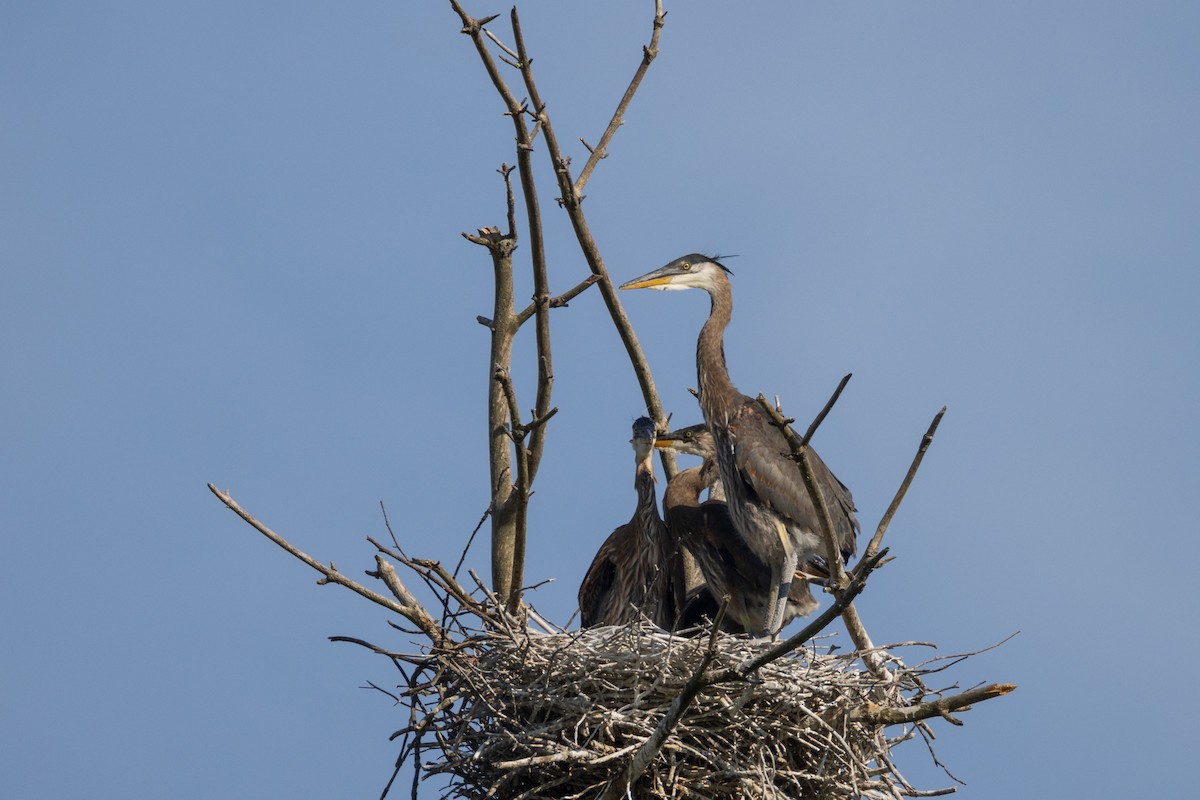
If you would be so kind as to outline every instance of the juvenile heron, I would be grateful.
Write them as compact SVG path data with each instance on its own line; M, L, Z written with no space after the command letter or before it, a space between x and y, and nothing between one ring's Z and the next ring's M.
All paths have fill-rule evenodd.
M716 499L700 502L702 491L721 487L715 460L715 443L705 425L699 424L656 436L655 447L704 459L702 465L681 471L668 483L663 503L665 520L673 540L693 553L705 577L707 597L691 597L686 607L694 617L702 613L713 616L722 598L728 597L724 630L762 636L769 633L769 617L776 590L772 582L771 568L752 551L734 525L726 503ZM806 581L798 576L791 584L781 625L785 625L796 617L810 614L817 606Z
M729 377L723 347L723 333L731 318L732 298L727 269L712 257L690 253L660 268L621 285L620 289L651 288L663 290L702 289L710 295L711 311L698 336L697 351L699 399L705 422L714 439L717 464L733 524L753 553L771 568L772 585L777 587L768 617L770 633L780 629L792 577L797 566L816 567L826 555L818 515L781 431L775 428L756 401L738 391ZM832 518L834 536L844 561L855 553L858 524L851 494L810 448L810 462Z
M582 627L625 624L644 614L660 627L669 631L675 626L677 613L676 583L673 574L678 568L673 545L658 510L652 461L655 441L655 423L643 416L634 422L631 442L635 453L635 482L637 505L630 521L614 530L600 547L580 586L578 596Z

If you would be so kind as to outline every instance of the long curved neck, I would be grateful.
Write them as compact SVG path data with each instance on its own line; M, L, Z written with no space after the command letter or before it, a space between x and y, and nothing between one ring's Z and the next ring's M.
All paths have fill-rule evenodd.
M706 480L702 473L704 467L693 467L677 473L669 482L664 497L664 512L669 516L673 509L690 506L698 508L701 494L706 485Z
M653 469L652 451L648 451L643 460L638 461L635 477L635 487L637 495L637 504L635 515L638 528L648 537L657 534L663 524L658 510Z
M710 315L700 332L697 344L697 370L700 396L699 400L706 422L712 425L714 421L723 421L741 396L729 378L723 346L723 333L731 319L732 307L731 290L727 279L721 276L714 288L710 289L711 305Z

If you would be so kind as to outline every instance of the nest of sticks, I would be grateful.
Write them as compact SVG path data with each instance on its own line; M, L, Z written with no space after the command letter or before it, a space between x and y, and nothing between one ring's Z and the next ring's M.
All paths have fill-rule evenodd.
M411 762L418 777L449 776L443 797L525 799L654 797L667 798L890 798L947 794L955 787L920 791L906 781L891 759L894 746L915 737L934 738L925 721L936 716L959 726L955 713L1015 689L1012 684L992 684L959 691L957 685L931 690L924 679L973 654L939 657L909 668L893 651L905 645L874 646L852 603L888 552L878 544L936 426L938 415L888 512L855 568L845 574L834 559L832 603L802 630L782 642L765 641L719 632L719 624L684 635L662 631L645 619L623 626L571 632L548 623L523 602L510 612L474 573L471 591L439 562L412 558L369 537L376 549L375 570L366 573L387 588L384 595L306 554L253 517L222 490L208 486L225 505L276 544L323 575L319 583L341 585L407 619L424 642L417 653L399 653L350 636L330 638L359 644L391 659L404 678L397 692L371 684L408 710L408 724L392 736L403 743L385 797L403 765ZM817 644L827 626L840 617L854 646L844 655ZM403 565L434 594L436 605L422 606L398 575L395 564ZM828 523L824 525L831 552L836 552Z
M945 668L947 656L910 668L890 651L901 645L839 654L813 637L842 613L861 589L868 569L805 629L781 643L721 633L716 626L686 636L660 630L648 621L572 632L548 624L527 606L519 617L505 612L478 579L470 595L437 562L413 560L392 553L444 596L442 619L434 624L439 640L419 654L397 654L355 639L333 638L362 644L394 659L407 683L394 698L409 708L409 724L393 736L404 741L396 770L409 759L423 776L450 776L444 797L451 798L742 798L746 797L893 798L954 792L953 788L919 791L910 785L892 762L892 747L916 736L932 737L923 720L937 715L957 723L950 713L1011 690L1009 685L993 685L951 695L948 689L929 690L921 678Z
M550 798L624 796L661 798L822 797L895 797L912 791L890 762L891 741L879 724L852 720L852 711L887 697L899 700L901 688L918 688L903 677L887 686L855 664L857 659L807 649L772 661L745 678L733 678L739 667L762 653L764 645L730 635L688 638L670 635L644 622L617 628L592 629L581 634L497 633L481 637L439 658L444 685L417 703L418 725L440 754L425 770L453 775L451 794L458 797ZM731 679L701 688L633 782L623 780L697 675L728 672ZM437 698L458 698L448 706Z

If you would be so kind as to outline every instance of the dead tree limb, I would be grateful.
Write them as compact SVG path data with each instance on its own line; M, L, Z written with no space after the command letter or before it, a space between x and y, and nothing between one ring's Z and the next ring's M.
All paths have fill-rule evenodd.
M907 473L889 506L882 517L875 533L864 552L864 559L878 550L884 535L889 525L914 478L927 450L932 443L934 435L947 409L944 405L935 416L926 432L922 437L920 444Z
M852 711L850 715L851 721L860 721L883 725L893 725L913 722L934 717L941 717L956 725L962 725L961 721L951 716L951 712L970 709L972 704L1008 694L1018 688L1013 684L991 684L954 695L906 707L886 707L870 702Z
M848 579L842 562L826 500L815 479L808 457L809 441L820 423L827 414L843 389L850 376L846 376L836 389L831 399L820 412L803 439L797 436L780 410L769 403L763 395L758 395L757 400L774 426L782 432L787 440L793 457L798 463L801 475L820 520L822 537L825 544L830 575L828 585L836 598L843 591ZM846 605L842 613L842 618L848 633L869 670L882 682L893 681L892 673L885 666L883 657L874 646L855 606L851 603Z
M589 158L573 186L573 193L581 199L583 190L600 160L607 157L607 147L618 129L624 122L624 116L630 105L634 96L652 61L657 57L659 39L665 23L665 15L661 0L655 0L655 12L650 43L643 47L643 57L629 85L619 103L597 145L593 148L584 143L590 154Z
M503 384L495 378L498 370L506 374L511 361L517 325L514 312L512 254L516 246L515 238L510 234L503 234L496 227L481 228L476 235L463 234L465 239L488 249L492 260L494 280L494 306L490 325L491 335L488 388L488 450L490 474L491 564L493 585L501 597L509 599L515 587L520 587L516 557L523 549L524 532L520 528L522 497L528 495L517 481L513 468L513 442L507 427L513 412Z
M416 600L393 572L394 582L388 587L398 593L396 601L370 590L338 571L334 565L325 565L303 552L259 521L232 499L230 495L209 483L208 489L232 511L277 545L324 576L318 583L323 584L332 583L344 586L373 602L403 616L415 625L435 643L441 642L444 633L428 613Z
M559 201L567 213L578 243L591 272L599 278L598 285L611 318L627 353L642 391L648 413L659 426L666 427L667 419L658 395L648 363L617 294L582 208L582 196L576 189L570 170L570 160L561 149L544 102L537 87L521 28L518 10L514 7L510 13L521 74L532 106L530 113L543 133L549 158L558 182L560 194ZM674 455L662 449L659 454L668 480L676 473ZM660 2L656 2L655 37L661 31L663 15ZM622 107L627 108L637 86L632 83ZM652 42L657 49L657 37Z

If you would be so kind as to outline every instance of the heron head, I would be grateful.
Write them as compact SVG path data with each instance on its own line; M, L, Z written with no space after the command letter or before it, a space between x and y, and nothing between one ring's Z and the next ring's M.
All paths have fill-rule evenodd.
M654 447L678 453L706 458L712 458L715 454L715 446L713 438L706 425L702 423L664 433L657 434Z
M655 447L656 427L654 421L647 417L640 417L633 422L631 443L640 458L651 451Z
M621 284L620 289L650 288L661 290L679 290L693 288L698 288L711 291L720 283L727 280L726 275L732 273L718 261L717 257L693 253L674 260L662 267L642 276Z

